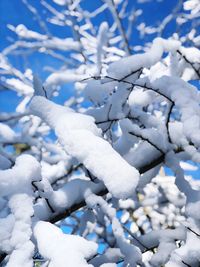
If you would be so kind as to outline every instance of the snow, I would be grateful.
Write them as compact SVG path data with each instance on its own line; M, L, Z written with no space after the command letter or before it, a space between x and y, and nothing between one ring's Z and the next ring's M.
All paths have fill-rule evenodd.
M14 225L12 230L10 239L9 241L12 248L12 252L9 258L8 264L5 266L10 267L22 267L20 266L29 267L33 267L33 261L32 257L34 253L34 245L30 239L32 234L31 225L31 218L33 214L32 202L32 198L25 194L17 194L12 196L9 202L9 206L14 217Z
M1 231L0 240L0 249L1 251L10 252L12 249L12 245L11 247L10 240L12 231L15 221L15 220L14 216L10 214L10 215L6 216L8 217L2 218L0 220L0 233Z
M186 213L188 216L197 220L200 220L199 210L200 206L200 200L196 201L197 202L189 202L186 207ZM200 199L200 195L199 198Z
M109 95L113 90L113 85L112 83L108 83L102 84L100 81L96 80L92 80L88 81L84 91L86 98L93 102L98 104L102 104L108 97Z
M66 174L66 170L67 164L63 163L65 162L60 160L58 163L54 164L52 163L55 163L51 161L53 161L52 158L49 160L48 159L44 157L46 161L47 160L50 162L48 163L45 161L41 163L42 170L42 177L46 179L51 183L52 183L58 179L60 177L61 177Z
M118 262L123 256L120 251L120 249L116 248L108 248L104 254L101 254L96 257L90 261L94 266L100 266L108 261L111 263L112 262Z
M99 75L101 73L102 69L102 60L103 62L105 55L105 51L104 51L106 44L107 46L108 38L108 30L109 26L108 26L107 22L102 22L100 26L97 38L97 75Z
M75 41L71 38L65 38L51 37L53 38L49 38L42 40L37 40L37 39L33 41L21 40L17 41L13 44L9 46L4 49L3 53L5 56L12 52L14 50L18 48L31 49L37 49L44 53L45 52L49 49L55 50L68 51L70 50L79 51L80 47L80 45L78 41Z
M121 252L125 257L125 263L129 263L132 265L130 266L136 267L137 265L137 263L141 263L141 253L138 247L137 247L126 242L125 239L122 229L120 226L119 221L115 218L113 218L112 222L113 232L116 238L117 243L120 248Z
M10 160L5 157L2 155L0 155L0 170L4 170L10 168L11 164Z
M142 89L138 89L140 88L133 90L130 95L128 100L130 107L135 106L144 107L151 103L152 99L151 92L147 91L145 91Z
M130 263L132 267L133 266L137 267L137 263L141 263L141 253L138 247L128 243L125 237L123 229L117 217L116 216L116 210L112 207L110 207L106 201L101 197L94 194L92 194L90 190L88 190L85 196L86 196L86 202L88 206L93 208L98 205L102 208L101 209L105 215L107 215L111 223L114 237L115 237L117 244L120 249L120 252L124 255L125 259L124 263Z
M4 142L11 143L15 141L17 141L18 138L16 137L18 137L14 131L15 130L13 130L7 125L3 123L0 123L0 142Z
M72 72L71 72L67 70L63 71L63 70L59 72L55 72L49 75L46 80L44 84L44 85L47 89L52 86L60 85L72 82L80 81L89 76Z
M46 40L48 37L44 35L38 33L30 30L28 30L26 26L22 24L18 24L16 28L11 25L8 25L9 29L14 30L19 37L29 39Z
M109 261L110 262L109 264L120 261L121 258L123 258L123 255L121 253L119 248L108 248L104 254L101 254L96 257L89 262L95 266L101 266L107 262Z
M152 265L153 266L157 267L162 266L162 264L168 261L170 257L170 255L175 248L176 250L176 245L175 243L170 241L171 240L166 239L161 242L160 243L158 247L157 253L152 256L150 262Z
M34 94L33 93L33 89L30 84L27 84L22 81L18 80L20 79L13 78L9 78L11 79L6 79L6 81L7 85L17 92L21 94L30 95Z
M69 0L52 0L57 4L63 6L69 3Z
M193 14L197 14L200 10L200 7L199 0L188 0L184 2L183 5L184 9L187 10L191 10L192 15Z
M102 184L97 184L93 183L90 181L82 179L74 179L59 189L57 190L53 190L48 182L43 179L42 184L43 182L43 187L44 193L40 192L41 196L46 197L50 200L51 203L53 203L53 207L59 210L61 210L69 208L75 204L79 203L82 199L84 199L85 194L89 187L93 192L97 192L100 190L104 188ZM48 216L49 218L49 213Z
M2 246L2 250L10 254L8 260L7 267L18 267L22 266L27 267L33 267L33 262L32 258L34 251L34 246L30 239L32 235L31 222L34 213L33 206L33 193L32 186L31 182L41 180L40 166L36 159L32 156L28 155L22 155L16 158L15 165L10 169L0 170L0 196L8 200L8 206L10 213L6 218L0 218L0 225L1 235L0 239Z
M194 165L187 162L182 162L184 161L180 162L180 165L182 169L189 171L194 171L198 170L198 167Z
M35 158L29 155L23 155L19 156L16 160L15 165L10 169L4 170L0 170L0 196L5 196L12 195L18 193L26 193L31 194L32 192L32 187L31 182L35 180L36 181L41 179L40 169L40 165Z
M173 252L170 260L166 266L168 267L175 266L175 267L182 266L183 261L187 263L190 266L198 266L200 257L199 248L200 248L200 244L199 237L197 236L193 233L189 231L187 233L186 243L184 245L177 249Z
M173 77L164 76L154 81L151 85L155 91L159 88L160 93L164 94L172 100L176 105L179 110L181 118L182 125L182 129L184 136L193 142L198 146L200 141L199 135L197 134L200 130L200 126L199 119L200 110L199 105L197 99L199 99L199 93L197 89L193 86L187 83L178 77ZM180 132L181 128L180 122L175 122L176 124L170 126L174 126L173 129L177 128ZM182 146L185 147L188 141L184 142L185 140L177 136L176 134L178 142L183 141ZM143 84L148 83L146 79L140 79L139 84ZM180 95L180 85L181 87L181 93ZM176 133L174 130L174 138Z
M139 173L135 168L131 166L113 149L109 143L99 136L101 132L96 126L92 117L86 115L75 113L71 109L62 107L51 102L40 96L35 96L31 102L30 110L32 110L33 114L38 116L45 120L51 127L55 129L55 132L67 153L76 158L85 165L88 170L99 179L103 181L108 190L116 197L121 198L126 198L133 195L139 179Z
M78 267L93 266L88 264L86 260L90 258L96 254L97 248L97 244L91 241L87 241L82 237L73 235L63 234L61 230L57 227L47 222L39 221L34 228L34 235L37 241L39 250L42 256L49 260L50 260L49 267L72 267Z
M140 69L144 67L148 68L156 63L161 59L162 55L164 52L175 51L180 47L180 42L173 40L165 40L161 38L155 38L153 42L151 49L147 52L143 54L131 55L133 56L126 57L110 65L108 71L108 76L119 79L119 80L135 71Z
M185 231L184 227L180 227L174 230L169 229L161 230L156 230L144 235L139 238L140 242L146 246L144 247L151 248L159 246L157 251L152 257L150 261L153 266L157 266L157 267L164 264L169 260L171 252L176 248L175 241L176 239L181 240L185 240L186 236L185 235Z

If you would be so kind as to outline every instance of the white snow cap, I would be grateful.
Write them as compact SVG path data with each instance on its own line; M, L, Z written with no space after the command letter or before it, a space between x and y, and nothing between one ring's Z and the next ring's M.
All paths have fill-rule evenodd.
M41 179L40 166L39 162L33 157L29 155L23 155L19 156L16 160L14 167L11 169L4 170L0 170L0 196L6 196L18 193L25 193L32 194L32 187L31 182L34 180L39 180Z
M127 57L124 58L118 61L113 63L109 66L108 73L109 76L114 78L121 79L127 75L128 75L135 71L145 67L147 68L153 65L158 62L161 58L164 52L174 51L178 49L180 47L180 43L179 41L171 40L167 40L160 38L155 38L153 42L151 49L147 52L142 54L138 54Z
M80 267L93 266L88 264L86 260L90 258L96 254L97 249L98 245L92 241L88 241L82 237L73 235L63 234L61 230L57 227L47 222L39 221L36 225L34 229L34 234L38 244L39 251L42 256L50 260L49 267Z
M126 198L133 195L139 179L139 172L125 161L112 147L107 141L100 137L101 132L94 123L94 118L90 116L74 112L73 110L56 104L40 96L35 96L31 102L30 109L32 110L33 114L38 116L45 120L54 129L56 134L63 145L67 153L76 158L85 165L88 170L99 179L102 180L109 191L114 196L118 198Z
M32 234L31 223L31 217L33 214L32 202L32 198L26 194L16 194L12 196L9 202L9 207L14 217L14 225L11 231L11 235L10 240L6 240L10 245L11 252L10 255L9 260L6 266L9 267L33 267L33 259L32 259L34 252L34 245L30 239Z
M59 5L63 6L68 4L69 2L69 0L54 0L52 1Z

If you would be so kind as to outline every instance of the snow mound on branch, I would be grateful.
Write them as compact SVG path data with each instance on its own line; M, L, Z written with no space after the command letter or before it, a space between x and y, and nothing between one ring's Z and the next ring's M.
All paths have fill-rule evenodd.
M97 248L97 244L91 241L88 241L81 237L72 235L63 234L61 230L55 226L47 222L40 221L36 225L34 229L34 234L37 240L39 251L42 256L50 260L49 267L80 267L93 266L88 264L86 260L90 258L96 254Z
M54 0L52 1L61 6L63 6L68 4L71 2L68 0Z
M16 28L14 26L10 25L9 26L10 29L16 32L16 34L22 38L29 39L45 40L48 39L48 36L44 35L41 34L30 30L28 30L26 26L22 24L18 24Z
M158 62L161 58L164 52L175 51L180 47L180 42L173 40L165 40L161 38L155 38L153 42L151 49L147 52L142 54L133 55L122 59L118 61L113 63L109 66L108 73L109 76L115 78L119 79L123 79L125 76L130 74L142 68L147 68L153 65Z
M11 142L16 140L17 138L17 136L15 132L7 125L3 123L0 123L0 142Z
M183 4L183 6L186 11L190 10L192 14L196 14L198 13L200 9L200 5L199 0L187 0L189 1L185 1Z
M181 247L173 251L169 262L164 266L168 267L172 267L187 266L193 266L191 267L199 266L200 251L199 249L200 245L200 241L198 236L194 233L190 232L187 232L187 236L186 241ZM187 265L185 264L182 263L187 263Z
M33 215L32 198L26 194L17 194L12 196L9 202L9 206L14 217L14 226L12 230L11 235L9 242L10 244L10 248L12 251L10 255L8 264L5 266L10 267L33 267L33 262L32 258L34 253L34 245L30 239L32 234L31 225L31 218Z
M88 77L86 76L88 75L84 74L74 73L74 72L67 70L63 71L63 70L60 72L55 72L49 75L46 80L44 85L45 87L45 88L49 89L50 87L64 84L73 82L80 81Z
M6 81L7 85L17 92L21 94L28 95L29 95L29 96L33 94L33 90L31 86L25 83L18 79L14 78L9 78L11 79L6 79Z
M109 94L113 91L113 83L108 83L102 84L101 81L97 80L92 80L88 81L84 91L86 97L91 101L95 103L102 104L105 99L108 98Z
M40 166L40 165L35 158L29 155L20 155L16 160L15 166L11 169L4 170L0 170L0 196L6 196L18 193L25 193L32 194L32 187L31 182L34 180L32 179L37 180L41 179Z
M67 153L76 158L85 165L87 169L99 179L102 180L109 191L114 196L118 198L126 198L133 195L139 179L139 172L133 167L128 164L112 147L107 141L100 137L101 131L96 126L93 118L87 115L76 113L71 109L57 105L41 96L37 96L33 98L30 107L34 115L38 116L45 120L54 130L56 134L63 145Z

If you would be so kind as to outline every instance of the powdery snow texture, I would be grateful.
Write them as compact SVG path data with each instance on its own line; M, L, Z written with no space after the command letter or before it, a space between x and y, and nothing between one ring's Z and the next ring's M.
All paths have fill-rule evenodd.
M102 180L109 191L114 196L118 198L126 198L132 196L138 183L139 177L139 172L133 167L128 164L111 146L107 141L100 137L101 132L96 126L92 117L85 115L76 113L72 110L68 108L62 107L40 96L35 96L32 101L30 107L34 115L38 116L45 120L54 130L56 134L63 145L67 153L77 158L80 162L84 164L89 171L99 179Z

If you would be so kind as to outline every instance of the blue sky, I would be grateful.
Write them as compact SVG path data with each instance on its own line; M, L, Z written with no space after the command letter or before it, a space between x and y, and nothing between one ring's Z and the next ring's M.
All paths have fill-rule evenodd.
M21 0L0 0L0 50L11 44L16 39L16 35L8 29L7 25L10 24L16 26L23 23L29 29L43 33L37 21ZM138 23L145 22L147 24L158 25L160 20L167 15L177 2L177 0L155 0L151 2L146 2L145 4L139 5L136 0L130 0L128 6L128 10L143 8L143 14L138 19ZM39 75L43 81L48 75L50 73L42 68L46 65L59 69L60 65L60 61L53 60L47 55L36 53L34 55L30 55L27 61L27 57L19 56L10 56L9 59L13 65L23 71L27 68L31 68L35 74L39 74ZM20 99L14 92L4 92L6 91L0 93L0 111L14 111ZM52 24L48 23L47 24L50 34L63 38L71 36L71 32L70 28L64 27L58 27ZM112 17L109 11L107 9L106 11L97 16L93 21L96 28L103 21L107 21L110 26L112 23ZM36 8L40 17L45 18L49 16L50 14L41 4L39 0L29 0L28 2ZM102 0L82 0L82 7L89 11L93 11L102 4ZM148 41L148 38L141 40L136 29L133 29L133 33L131 37L131 43L135 45L141 44L141 42ZM170 36L174 29L172 22L164 33L166 37ZM62 91L60 96L55 99L55 101L60 103L66 99L66 94L65 96ZM51 0L47 0L46 2L59 9L60 7ZM72 89L69 84L65 89L69 95L72 94ZM126 21L123 26L126 27ZM156 37L152 35L151 38Z

